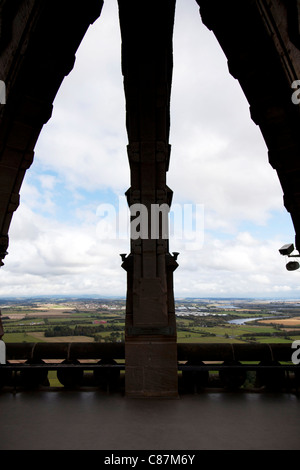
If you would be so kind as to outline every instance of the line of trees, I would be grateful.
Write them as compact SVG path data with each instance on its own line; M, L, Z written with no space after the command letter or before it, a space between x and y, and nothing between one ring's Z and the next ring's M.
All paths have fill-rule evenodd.
M242 338L243 337L247 338L248 337L253 337L253 336L257 337L274 336L280 336L288 338L289 336L294 335L299 335L299 331L295 330L297 331L287 331L267 332L261 332L245 333L239 336Z
M117 331L119 330L118 326L114 325L101 325L91 326L77 325L73 328L66 325L56 325L46 329L44 333L45 337L71 336L93 336L98 333L106 331Z

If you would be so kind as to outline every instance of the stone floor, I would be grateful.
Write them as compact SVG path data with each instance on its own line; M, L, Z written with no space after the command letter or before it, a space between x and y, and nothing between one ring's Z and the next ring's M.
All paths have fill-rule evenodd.
M93 390L67 391L69 390L56 390L0 392L0 450L179 450L257 450L300 450L300 397L294 394L284 393L241 393L207 392L196 395L184 395L177 399L129 399L119 394L111 395Z

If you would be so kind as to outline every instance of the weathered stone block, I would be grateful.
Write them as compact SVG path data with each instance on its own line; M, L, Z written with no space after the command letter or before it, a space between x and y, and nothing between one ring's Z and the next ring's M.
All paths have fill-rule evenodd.
M175 341L162 342L155 338L151 339L141 339L127 342L125 346L125 359L127 364L125 377L126 383L126 395L132 397L177 397L178 393L177 358L177 346Z

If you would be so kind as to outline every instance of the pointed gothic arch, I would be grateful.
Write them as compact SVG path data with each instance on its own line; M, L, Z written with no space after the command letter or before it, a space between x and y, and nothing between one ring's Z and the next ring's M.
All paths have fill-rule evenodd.
M19 202L19 192L26 171L33 161L34 149L42 128L51 116L53 101L64 78L73 68L76 52L90 24L100 16L103 0L62 2L57 0L1 0L0 5L0 78L6 85L6 104L0 108L0 256L1 264L7 253L9 225ZM300 145L299 141L300 109L292 100L292 84L300 78L300 50L299 0L197 0L203 23L213 31L228 60L229 71L238 80L249 103L252 120L259 126L267 146L270 164L277 172L284 194L284 204L291 215L296 234L295 247L300 250ZM165 177L170 158L169 133L169 114L172 68L172 33L176 0L118 0L119 6L123 53L122 62L127 110L128 155L132 174L132 186L127 194L129 202L162 203L170 201L172 193L166 185ZM173 292L173 271L177 268L176 258L170 255L167 242L149 240L143 244L132 242L132 253L122 262L128 277L128 294L126 328L126 373L128 378L127 393L140 396L174 396L177 392L177 364L176 331Z
M0 5L0 79L6 84L6 104L0 107L0 263L3 265L9 243L9 229L13 214L19 205L19 193L26 171L33 162L35 146L44 125L51 117L54 100L63 80L73 68L75 61L75 54L89 26L100 16L103 4L102 0L63 2L56 0L48 0L41 2L37 0L1 0Z
M263 0L247 1L196 0L200 8L200 14L203 22L214 34L227 58L229 71L238 81L250 106L250 115L255 124L259 127L267 147L269 163L276 170L283 192L284 206L290 214L295 230L295 247L300 250L300 144L299 140L300 120L300 112L299 101L292 100L296 83L300 76L300 2L296 0Z

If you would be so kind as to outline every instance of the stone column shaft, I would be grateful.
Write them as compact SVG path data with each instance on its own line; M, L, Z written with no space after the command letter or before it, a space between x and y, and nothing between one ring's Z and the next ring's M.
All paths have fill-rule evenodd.
M128 137L128 155L131 173L131 185L127 193L128 203L131 208L140 207L142 211L132 214L131 253L123 262L123 267L128 273L125 346L126 362L126 394L132 396L177 396L177 374L176 333L172 273L177 266L175 259L169 254L168 226L162 234L163 225L161 220L158 233L157 218L153 218L156 209L163 204L170 206L172 193L167 186L166 181L170 150L169 141L169 115L172 67L172 40L175 4L175 0L156 1L119 0L120 23L122 36L122 66L126 104L126 122ZM135 237L138 228L139 237Z

